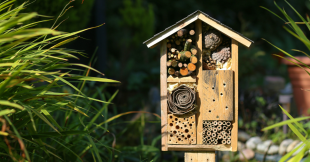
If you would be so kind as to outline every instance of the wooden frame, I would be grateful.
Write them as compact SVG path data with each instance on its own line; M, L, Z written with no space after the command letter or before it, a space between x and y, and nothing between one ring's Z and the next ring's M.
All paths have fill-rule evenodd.
M238 33L235 32L226 26L224 26L207 15L199 11L197 11L192 14L164 31L156 35L152 38L146 41L147 46L152 48L160 44L160 78L161 112L162 151L216 151L214 150L223 151L237 151L238 133L238 42L248 47L250 46L252 42ZM232 121L231 140L231 144L227 144L207 145L203 143L203 120L216 120L214 119L202 114L208 113L206 109L200 105L207 104L201 99L203 98L204 84L202 61L202 44L203 40L202 26L202 22L206 23L226 35L231 38L231 72L226 76L232 80L233 86L229 89L232 95L233 95L232 100L228 106L231 107L229 114L222 118L220 116L218 120L225 120ZM198 112L196 115L196 142L193 144L171 144L168 143L168 116L167 93L167 86L169 82L175 83L173 82L181 83L179 82L196 83L197 86L196 101ZM196 72L197 76L196 78L188 77L179 78L167 77L167 43L166 38L185 27L191 23L195 23L195 36L197 51L196 55L198 59L196 66ZM189 158L201 156L199 153L195 153L185 155ZM224 71L220 74L227 75ZM225 80L219 75L220 80ZM220 87L224 94L224 88ZM233 109L233 113L231 113L231 109ZM220 84L225 83L221 81ZM231 98L229 98L230 102Z

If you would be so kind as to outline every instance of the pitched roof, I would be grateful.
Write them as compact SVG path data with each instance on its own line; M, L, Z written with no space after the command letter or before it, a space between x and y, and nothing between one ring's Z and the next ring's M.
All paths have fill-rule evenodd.
M220 31L233 39L234 39L240 43L248 47L254 42L240 33L235 31L231 28L223 24L219 21L213 18L207 14L199 10L197 10L191 14L181 20L177 22L171 26L167 27L165 30L160 32L156 34L152 37L144 42L142 43L145 44L150 48L157 46L159 42L160 42L171 35L195 21L199 19L204 22L216 29Z

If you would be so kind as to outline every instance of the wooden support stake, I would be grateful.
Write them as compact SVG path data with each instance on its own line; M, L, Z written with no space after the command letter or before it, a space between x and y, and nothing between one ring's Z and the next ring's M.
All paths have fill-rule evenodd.
M215 152L186 152L184 158L185 162L215 162L216 158L215 160Z
M160 59L160 86L161 86L160 90L161 90L160 94L161 98L161 128L162 142L161 140L162 151L168 151L168 147L167 143L168 137L167 117L167 67L165 64L167 61L167 44L165 40L163 42L162 40L160 51L161 58Z

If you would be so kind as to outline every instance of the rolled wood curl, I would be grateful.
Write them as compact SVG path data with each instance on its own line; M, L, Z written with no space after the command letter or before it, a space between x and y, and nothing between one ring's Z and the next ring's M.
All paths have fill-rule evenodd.
M191 88L184 85L182 85L177 88L173 90L171 94L170 95L168 91L168 107L172 114L180 115L185 114L195 109L195 105L194 104L196 96L195 95L195 91L191 89Z

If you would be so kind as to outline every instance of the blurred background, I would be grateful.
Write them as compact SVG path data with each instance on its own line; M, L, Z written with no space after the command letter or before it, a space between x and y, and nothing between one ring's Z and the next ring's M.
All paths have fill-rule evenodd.
M142 43L149 38L197 10L201 10L226 25L241 33L255 42L250 48L246 48L241 45L239 51L239 130L249 136L261 136L278 142L288 136L282 133L283 130L276 131L262 132L261 129L276 122L283 121L282 112L279 106L279 95L292 94L292 90L287 71L287 66L281 63L281 58L271 55L275 54L284 55L261 38L263 38L294 55L301 55L290 49L306 50L306 47L285 31L282 26L286 25L283 21L259 6L263 6L281 15L279 11L271 0L240 0L236 1L226 0L219 1L215 0L202 1L194 0L110 0L83 0L77 0L70 3L73 7L66 12L61 21L65 20L57 30L71 32L106 23L102 26L82 33L80 39L72 43L67 47L84 51L89 56L78 60L71 60L71 62L89 64L90 58L94 55L95 62L92 66L101 71L109 78L121 81L121 84L114 85L87 84L88 94L99 88L108 97L118 89L120 90L116 98L106 113L105 118L126 112L135 111L145 111L160 114L159 77L159 47L150 50ZM116 151L112 155L115 160L126 161L183 161L184 152L160 152L160 121L155 115L137 113L120 117L108 125L108 130L116 136L115 147ZM37 0L27 7L26 11L34 11L40 14L56 17L69 1L65 0L55 0L51 1ZM302 16L309 14L310 4L309 0L291 0L289 1ZM283 0L277 0L278 5L288 9L287 13L294 19L299 20L297 16ZM292 116L299 116L294 100L292 98L290 108ZM53 21L40 24L45 27L53 26ZM112 135L108 143L112 144L113 140ZM236 154L229 154L231 160ZM24 0L17 0L19 4Z

